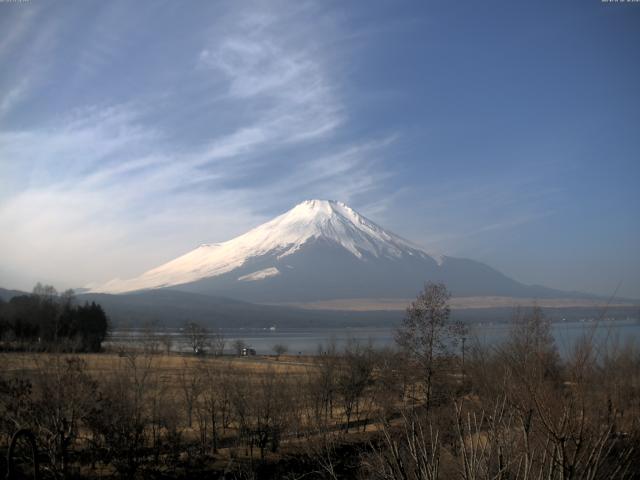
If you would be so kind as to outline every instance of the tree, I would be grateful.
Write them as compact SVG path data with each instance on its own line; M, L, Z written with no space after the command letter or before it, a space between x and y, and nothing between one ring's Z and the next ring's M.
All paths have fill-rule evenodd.
M84 422L94 441L101 446L104 463L111 463L120 474L121 478L133 479L148 454L146 447L152 418L153 408L148 408L152 401L151 396L155 395L153 386L157 381L157 369L153 363L154 357L147 352L139 357L131 352L120 358L119 364L101 379L101 383L94 407L87 412Z
M186 322L183 328L183 332L187 343L195 354L199 354L203 353L209 344L208 339L208 330L200 324L193 322Z
M57 344L60 327L60 321L61 311L58 294L57 290L52 286L38 284L34 287L31 298L35 305L35 314L32 318L38 326L38 335L41 341Z
M272 347L273 352L277 355L276 356L277 360L279 360L279 357L284 354L288 351L288 347L286 345L282 344L277 344Z
M232 343L233 349L238 356L240 356L245 348L246 348L246 344L243 340L239 339L237 339Z
M81 419L90 408L93 402L97 384L86 372L86 363L78 357L67 358L55 355L42 362L40 358L35 358L39 374L34 377L35 381L30 414L39 445L48 457L51 469L58 477L66 478L70 461L70 454L81 431Z
M190 429L192 426L192 422L194 406L196 405L202 390L201 382L201 378L196 369L191 366L187 361L184 361L183 366L178 376L178 381L183 397L186 414L187 425Z
M340 396L345 417L346 417L345 430L347 433L351 425L351 421L355 418L356 422L360 420L360 401L365 392L365 390L372 382L373 366L372 351L371 347L365 348L361 347L356 341L349 341L346 349L341 367L339 370L337 380L337 390Z
M504 352L509 358L509 364L512 368L519 369L516 373L521 376L549 379L558 375L559 365L559 357L553 336L551 332L551 324L539 306L535 305L530 312L524 312L518 308L515 312L507 343L504 348Z
M101 306L92 301L90 305L86 302L84 306L78 306L75 310L74 320L70 334L71 339L75 337L80 339L82 350L95 352L100 350L101 344L106 337L109 327L109 320Z
M426 406L429 407L433 394L434 378L437 372L437 363L445 358L450 356L452 349L464 332L462 324L450 322L450 313L449 300L451 295L444 284L427 282L422 291L407 309L405 318L396 333L396 343L405 349L410 356L420 365L424 385Z
M166 355L169 355L171 351L173 344L173 339L170 333L166 331L166 327L165 330L160 336L160 343L162 344L163 348L165 351Z
M260 459L264 460L266 448L270 446L272 452L276 452L279 447L281 437L287 426L290 413L295 407L292 401L292 397L285 378L269 368L267 371L261 374L258 380L249 384L249 394L245 399L246 415L245 419L250 449L254 443L260 448Z
M313 378L311 387L316 391L312 395L315 399L317 424L320 425L320 419L322 412L324 417L322 424L325 428L329 421L333 416L334 396L337 389L337 383L339 362L335 338L331 338L327 347L319 347L318 351L319 355L316 357L317 369L317 382Z
M212 351L213 355L218 356L222 356L224 352L224 349L226 345L226 340L222 332L218 329L214 331L211 337L211 341Z
M551 325L549 321L544 315L540 307L535 306L529 311L517 309L515 313L509 336L504 345L497 352L498 360L504 375L507 379L504 389L508 399L518 410L523 416L528 417L536 407L559 395L566 397L566 392L562 392L561 370L560 359L551 331ZM553 401L560 406L560 400Z
M142 330L142 337L140 341L143 347L144 351L150 354L157 354L160 350L161 342L160 337L157 333L158 325L156 321L147 322L143 323Z
M233 371L233 366L229 364L220 369L218 362L203 362L198 365L196 374L200 377L200 397L201 401L197 403L198 424L201 445L205 451L209 445L213 453L217 452L220 433L224 434L230 420L230 395L229 378Z

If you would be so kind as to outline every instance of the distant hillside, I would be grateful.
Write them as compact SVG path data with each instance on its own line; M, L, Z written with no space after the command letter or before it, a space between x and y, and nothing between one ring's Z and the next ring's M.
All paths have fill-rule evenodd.
M390 324L401 319L402 312L352 312L340 311L306 310L290 307L268 306L239 301L232 299L166 289L116 295L91 293L78 295L78 301L95 301L103 306L114 324L124 326L140 326L146 323L155 323L168 326L178 326L189 320L211 326L224 327L263 327L273 325L282 327L331 326L348 326Z
M78 296L79 301L95 301L103 306L116 326L141 326L146 323L155 323L168 326L180 326L187 320L195 321L211 327L237 328L277 326L281 328L324 327L390 326L398 323L405 314L402 310L353 311L337 310L313 310L290 307L261 305L229 299L166 289L119 295L101 294L83 294ZM602 317L622 319L629 317L637 318L639 306L622 306L616 305L606 309L602 306L556 307L544 307L543 312L553 321L575 321L583 319L596 319ZM514 314L514 307L494 307L490 308L454 308L451 313L454 319L470 323L509 322Z
M25 295L29 293L17 290L13 290L2 288L0 286L0 299L4 301L8 301L12 298L16 296Z

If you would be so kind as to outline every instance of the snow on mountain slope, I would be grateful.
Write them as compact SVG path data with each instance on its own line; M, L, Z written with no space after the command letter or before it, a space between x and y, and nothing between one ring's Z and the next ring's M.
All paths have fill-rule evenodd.
M261 280L266 278L275 276L280 274L280 271L274 267L270 267L265 269L254 272L250 274L243 275L237 278L240 281L254 281Z
M113 280L92 290L96 292L116 293L181 285L225 274L243 266L251 259L267 255L275 255L278 260L293 254L312 241L320 239L341 247L359 260L365 261L371 257L382 259L398 259L413 256L442 263L442 258L431 256L415 245L383 229L341 202L321 200L308 200L270 221L261 225L238 237L223 243L202 245L194 250L165 264L144 273L139 277L127 280ZM239 277L240 281L255 281L272 277L281 273L275 268L269 268Z

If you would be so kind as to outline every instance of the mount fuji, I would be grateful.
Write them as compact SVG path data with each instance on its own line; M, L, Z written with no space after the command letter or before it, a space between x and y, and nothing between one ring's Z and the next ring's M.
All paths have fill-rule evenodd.
M443 281L455 296L487 296L551 298L566 297L567 293L539 286L524 285L482 263L473 260L430 254L418 246L384 229L341 202L322 200L309 200L301 203L285 213L231 240L221 243L203 245L175 259L128 280L116 279L92 289L93 293L117 294L162 289L168 289L201 294L224 296L246 301L264 303L310 302L340 299L413 298L426 281Z

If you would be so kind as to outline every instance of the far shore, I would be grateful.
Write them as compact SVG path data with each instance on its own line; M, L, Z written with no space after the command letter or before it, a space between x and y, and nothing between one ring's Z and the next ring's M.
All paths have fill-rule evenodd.
M551 299L521 298L498 296L472 296L470 297L452 297L450 301L451 308L458 309L517 307L530 307L535 305L548 308L595 308L640 306L638 303L627 301L613 301L609 303L603 299L575 298L557 298ZM305 302L273 303L269 305L287 306L313 310L365 311L396 311L405 310L410 304L413 299L403 298L380 298L376 299L362 298L350 298Z

